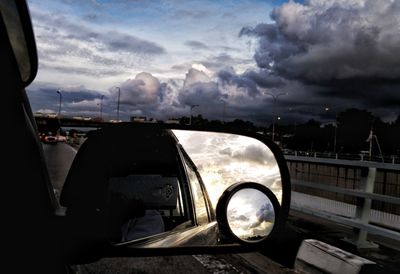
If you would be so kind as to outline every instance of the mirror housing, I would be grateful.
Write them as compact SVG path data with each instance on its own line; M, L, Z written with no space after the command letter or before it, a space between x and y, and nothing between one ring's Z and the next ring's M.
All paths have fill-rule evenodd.
M276 144L261 135L247 132L240 132L225 128L204 128L165 124L142 124L121 123L90 132L75 158L68 175L61 196L61 204L67 207L67 219L74 232L80 237L71 236L82 241L76 245L82 249L83 242L99 251L98 245L102 246L101 251L103 257L176 255L209 253L230 253L256 251L270 239L275 237L283 227L287 218L290 205L290 179L288 169L282 153ZM233 143L242 144L241 140L248 140L242 143L258 143L269 156L263 161L272 161L281 184L281 190L278 197L264 185L250 182L259 182L253 177L248 177L242 172L246 165L239 165L242 169L240 174L248 183L230 184L216 205L211 203L209 197L205 197L208 220L203 224L194 208L196 192L193 185L183 186L174 182L176 174L187 174L183 181L197 178L200 185L206 185L207 177L203 172L206 163L213 167L213 161L220 161L223 166L227 159L243 160L243 153L235 153ZM165 223L166 227L177 221L178 229L159 234L120 243L107 238L107 216L118 216L110 213L110 208L106 201L106 196L94 195L93 189L104 187L105 193L118 192L132 198L134 188L128 188L127 184L136 182L141 188L145 185L142 181L145 174L152 174L151 193L138 192L135 198L148 199L144 205L152 210L159 208L163 212L174 211L175 216L171 223ZM260 192L271 204L275 219L272 229L258 241L246 241L235 235L230 228L226 214L232 197L242 190L255 190ZM186 202L181 205L188 217L184 221L173 207L180 192ZM166 136L164 132L175 132L175 141L162 142L173 149L161 146L157 136ZM249 159L248 165L252 166L264 153L254 153L255 146L250 145L244 151L257 156ZM213 154L199 162L199 154L194 153L193 149L209 149ZM168 195L167 199L154 203L149 200L152 195ZM212 231L218 238L216 244L210 244L206 231ZM178 169L169 164L172 158L178 159ZM159 166L157 177L151 169L152 165ZM235 141L222 147L220 141L233 140ZM231 165L228 169L218 168L218 172L225 172L233 169ZM87 262L92 259L80 257L79 261ZM187 240L194 235L199 236L195 241ZM190 138L181 138L181 132L187 134ZM237 179L238 175L230 174L231 179ZM228 181L220 179L222 187ZM178 225L188 222L189 226L183 227ZM109 183L118 183L113 187L109 188ZM167 157L169 153L174 153L174 157ZM263 169L268 173L268 164ZM151 152L146 155L147 147ZM224 148L230 148L229 154ZM134 163L125 161L134 159ZM168 198L173 198L175 202L171 202ZM144 144L149 140L153 140L148 144ZM255 174L250 170L249 175ZM163 218L168 216L163 213ZM138 175L132 175L140 171ZM216 209L216 219L214 213Z
M26 87L33 81L36 76L38 68L38 59L36 46L31 19L27 3L23 0L17 0L13 1L1 1L0 6L0 18L3 21L14 56L15 61L17 64L23 86Z

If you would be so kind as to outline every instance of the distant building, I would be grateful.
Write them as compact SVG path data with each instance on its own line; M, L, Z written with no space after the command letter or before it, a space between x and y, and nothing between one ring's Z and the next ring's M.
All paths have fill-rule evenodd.
M143 116L131 116L130 118L130 122L140 123L144 123L147 122L147 117Z
M180 120L178 119L176 119L172 118L174 119L169 119L165 121L165 123L170 124L179 124L180 122Z

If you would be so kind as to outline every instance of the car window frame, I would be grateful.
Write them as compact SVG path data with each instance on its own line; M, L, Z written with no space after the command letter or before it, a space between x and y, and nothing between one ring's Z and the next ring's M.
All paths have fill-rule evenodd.
M196 176L204 201L206 208L208 223L209 223L216 220L215 216L215 212L208 194L207 188L205 186L200 173L198 171L197 167L188 154L184 149L182 145L179 144L179 149L182 155L183 160L189 168L191 168L194 173ZM187 175L188 180L190 179L185 166L185 171ZM190 180L189 182L189 186L191 190L191 192L193 191L191 185ZM195 207L195 203L193 199L193 193L192 195L192 202ZM197 217L196 220L197 222Z

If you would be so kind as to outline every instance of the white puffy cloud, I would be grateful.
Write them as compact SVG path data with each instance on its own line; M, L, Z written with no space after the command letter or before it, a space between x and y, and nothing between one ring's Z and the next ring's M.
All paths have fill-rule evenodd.
M204 66L200 65L194 65L194 67L193 67L187 72L184 84L184 88L189 88L194 84L202 83L206 83L211 82L211 80L209 76L204 72L205 68Z
M158 79L149 73L143 72L136 75L135 79L129 79L122 83L120 87L120 102L123 104L127 104L135 106L138 105L149 105L158 104L160 100L160 89L161 85ZM114 96L117 96L116 91L114 91Z

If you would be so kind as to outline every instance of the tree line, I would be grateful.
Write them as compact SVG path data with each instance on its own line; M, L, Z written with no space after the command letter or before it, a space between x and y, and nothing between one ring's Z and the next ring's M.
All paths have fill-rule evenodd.
M394 122L384 122L380 117L374 116L370 111L351 108L337 114L336 121L329 124L322 125L320 121L313 119L301 124L282 125L275 122L275 141L283 148L314 152L331 152L357 154L363 151L368 151L371 149L372 154L377 155L381 153L385 155L400 155L400 114ZM191 118L191 122L193 126L221 127L244 131L257 132L271 136L272 128L272 124L269 128L263 127L258 127L251 122L238 119L228 122L224 122L217 120L208 120L199 115ZM189 117L183 117L178 121L182 124L189 124Z

